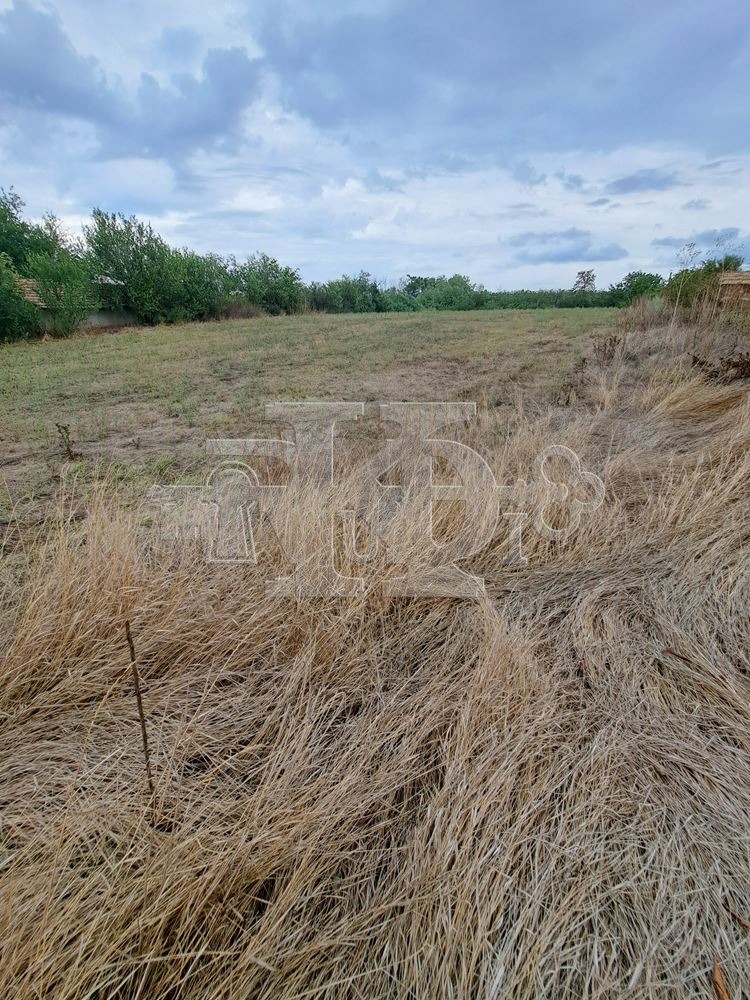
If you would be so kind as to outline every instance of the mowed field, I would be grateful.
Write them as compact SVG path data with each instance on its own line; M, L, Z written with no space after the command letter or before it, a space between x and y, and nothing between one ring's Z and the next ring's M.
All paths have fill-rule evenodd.
M728 326L660 326L643 313L572 310L367 316L304 316L130 331L0 347L2 527L0 739L0 984L12 997L238 1000L248 998L646 998L741 997L750 977L750 380L719 361L747 348L746 333ZM454 432L484 455L500 484L539 480L538 455L549 445L569 447L604 483L604 502L562 535L538 527L552 495L541 488L517 493L527 517L519 561L510 523L501 518L487 544L461 565L487 585L481 598L401 596L388 589L393 567L374 549L360 596L281 598L265 590L254 566L209 564L197 546L166 544L140 503L152 483L201 483L209 468L204 439L260 431L265 402L306 399L373 401L476 401L477 419ZM281 513L321 524L328 498L312 489ZM124 622L132 630L148 745L145 753ZM410 568L424 567L417 531L398 538ZM470 501L435 521L447 539L460 530ZM279 569L279 552L261 538L258 562ZM549 518L562 530L567 512L558 508ZM591 499L580 481L570 496Z
M276 317L83 335L72 339L0 346L0 446L2 450L0 473L10 491L3 504L38 500L53 494L65 455L57 425L65 425L85 466L107 467L111 476L139 482L195 472L206 437L240 434L262 417L265 403L272 400L334 399L363 401L449 399L511 401L518 387L534 387L553 400L574 360L588 349L588 335L612 322L613 309L488 312Z

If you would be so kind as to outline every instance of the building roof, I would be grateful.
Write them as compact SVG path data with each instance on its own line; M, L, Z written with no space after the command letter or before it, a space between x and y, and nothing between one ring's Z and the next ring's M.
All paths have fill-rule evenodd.
M744 286L750 286L750 271L739 271L731 272L727 271L720 275L720 285L725 286L735 285Z
M16 277L16 283L20 293L26 300L39 308L44 309L48 308L39 296L37 283L34 279ZM120 286L124 286L124 282L103 275L99 275L92 278L92 283L97 285Z
M46 308L43 302L39 296L36 282L32 279L22 278L16 278L18 288L21 294L27 301L40 308Z

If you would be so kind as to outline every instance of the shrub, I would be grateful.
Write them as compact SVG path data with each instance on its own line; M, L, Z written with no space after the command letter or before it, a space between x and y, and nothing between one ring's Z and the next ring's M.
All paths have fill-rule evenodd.
M69 335L77 329L89 313L98 307L98 301L86 263L68 251L62 249L53 256L38 253L30 255L27 261L28 274L36 281L38 293L48 312L50 319L50 331L58 335Z
M263 310L258 306L249 302L245 299L238 295L233 295L222 305L221 316L228 319L240 319L257 318L264 315Z
M380 312L385 310L383 294L377 283L368 272L362 271L355 277L345 275L324 284L313 284L307 288L307 303L310 308L336 313L357 313Z
M421 307L419 303L415 298L404 293L395 288L388 288L381 291L381 300L383 312L410 312L419 311Z
M582 308L607 307L617 305L615 295L610 291L605 290L584 292L568 289L526 290L522 289L513 291L486 292L482 308L500 309Z
M23 217L24 202L11 187L10 192L0 188L0 253L6 254L16 271L23 276L27 275L27 261L30 256L36 254L52 254L65 246L66 241L59 224L54 216L46 216L43 225L29 223Z
M326 283L311 282L305 289L305 303L308 309L332 312L413 311L423 309L453 310L567 308L606 307L622 304L613 290L586 292L567 290L522 290L503 292L490 292L480 285L473 285L468 278L462 275L430 277L408 275L394 287L380 288L365 271L357 277L346 276Z
M659 274L640 271L629 272L619 283L610 286L610 293L614 296L615 304L625 306L642 297L654 296L660 293L664 287L664 280Z
M84 229L91 270L122 283L107 290L111 306L130 309L140 322L149 323L202 320L222 316L234 276L230 276L228 264L218 255L201 255L187 249L178 250L171 247L147 224L133 217L111 214L95 209L92 215L92 224Z
M230 267L231 281L234 292L250 304L256 306L273 315L298 312L302 306L304 298L304 289L297 269L280 265L277 260L263 253L252 255L244 264L233 263Z
M684 268L672 275L664 288L665 297L675 306L690 308L718 298L719 278L723 272L741 270L743 263L742 257L732 254L728 254L719 259L706 259L699 266Z
M328 311L328 287L326 283L316 282L312 282L304 287L304 305L308 310L317 311Z
M486 294L483 288L472 285L468 277L456 274L449 278L442 276L428 283L418 295L419 302L423 307L441 310L469 310L481 307L484 303Z
M112 293L117 306L130 309L140 322L149 323L164 321L176 312L178 301L179 270L172 262L173 251L152 229L150 225L133 217L111 214L95 209L92 214L92 223L84 229L87 250L91 261L92 270L122 283L119 290Z
M230 278L225 261L217 255L201 255L186 249L172 251L169 267L172 273L169 285L173 297L170 303L165 304L165 319L170 322L185 320L205 320L218 317L225 313L225 306L229 295Z
M660 275L635 270L605 291L596 291L594 271L579 271L573 289L520 290L491 292L462 275L428 277L408 274L397 286L385 287L365 271L303 286L298 271L261 252L242 262L170 247L149 225L135 218L94 209L90 225L84 227L85 245L72 244L52 215L39 226L23 219L23 202L16 193L0 189L0 250L15 273L35 276L57 332L70 332L92 306L94 289L87 284L83 274L113 279L113 283L99 286L99 294L111 309L129 309L140 323L174 322L247 315L259 310L271 314L292 313L307 309L339 313L404 312L422 309L450 310L620 307L663 293L676 315L679 307L714 315L721 271L740 269L743 260L731 254L693 266L698 251L689 243L681 259L684 265L665 285ZM5 325L11 329L10 314L18 312L17 295L5 293ZM19 313L12 329L29 328Z
M11 258L6 252L0 252L0 340L8 341L28 338L39 331L39 309L24 298L17 285L18 274Z

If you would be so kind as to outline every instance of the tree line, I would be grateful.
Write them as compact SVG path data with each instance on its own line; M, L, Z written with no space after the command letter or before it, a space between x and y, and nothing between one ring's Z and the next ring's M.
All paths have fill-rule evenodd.
M303 283L298 271L261 252L244 260L171 247L149 224L134 217L95 209L80 238L71 238L52 214L38 224L25 218L23 200L13 191L0 190L0 341L31 337L42 329L40 309L25 298L17 279L32 278L48 318L46 329L63 336L74 331L90 313L101 307L125 311L142 324L172 323L248 316L264 313L274 315L310 311L338 313L405 312L424 310L452 310L623 307L639 297L662 294L687 306L721 270L741 268L742 259L731 255L682 270L665 282L660 275L633 271L617 284L598 291L594 271L580 271L571 289L490 291L463 275L428 277L408 275L392 287L382 284L365 271L324 282Z

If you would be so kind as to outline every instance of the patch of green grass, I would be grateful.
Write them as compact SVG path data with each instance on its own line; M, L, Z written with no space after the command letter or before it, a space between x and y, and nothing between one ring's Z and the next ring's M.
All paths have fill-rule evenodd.
M173 478L174 464L174 457L170 454L162 454L149 459L146 463L146 469L149 474L158 479L167 479L171 480Z
M244 433L262 419L264 403L272 399L386 399L407 392L415 399L474 398L484 392L498 399L498 381L521 378L528 385L547 384L566 371L583 349L591 332L614 322L613 310L579 310L494 311L343 315L311 314L132 329L120 332L0 345L0 408L4 446L8 452L27 453L27 465L18 469L12 492L15 499L31 486L34 465L35 489L53 489L54 473L62 461L55 424L69 425L75 445L94 469L98 458L138 468L137 482L184 478L202 459L204 438ZM450 379L439 378L443 363L451 368ZM168 462L178 449L180 454L174 466L161 466Z
M553 338L565 355L578 339L611 320L611 310L592 309L361 315L306 315L134 329L114 334L81 336L66 340L31 341L0 346L0 405L16 431L31 418L48 415L52 409L63 410L69 423L81 414L120 404L163 404L194 393L199 402L223 391L232 396L235 378L270 379L310 395L321 378L335 371L360 374L378 372L395 363L423 358L466 359L512 353L517 357L533 354L536 340Z

